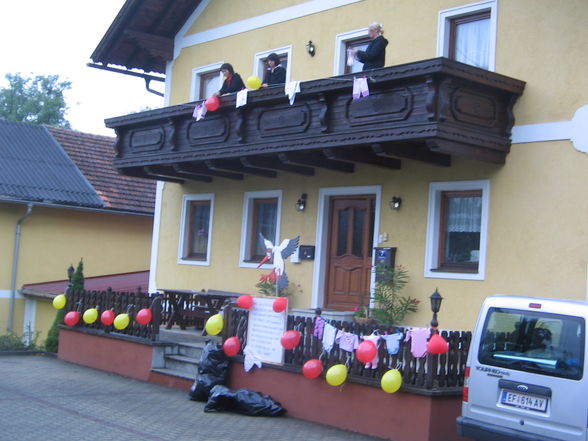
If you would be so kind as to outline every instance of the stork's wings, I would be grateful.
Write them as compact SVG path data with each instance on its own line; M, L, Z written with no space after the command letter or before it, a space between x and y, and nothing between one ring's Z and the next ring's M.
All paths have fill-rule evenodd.
M274 246L272 242L271 242L262 235L262 233L259 233L259 236L264 243L266 249L273 249Z
M299 245L299 241L300 237L298 236L291 239L284 239L276 251L280 251L283 259L287 259L290 256L295 252Z

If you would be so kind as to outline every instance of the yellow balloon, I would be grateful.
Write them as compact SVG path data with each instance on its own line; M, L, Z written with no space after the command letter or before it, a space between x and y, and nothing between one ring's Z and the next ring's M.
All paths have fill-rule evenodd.
M342 364L337 364L328 369L326 376L326 380L329 385L334 386L338 386L344 383L347 377L348 370L346 366Z
M400 372L396 369L391 369L384 374L381 379L381 388L386 392L392 394L399 390L402 384L402 377Z
M117 315L115 319L114 320L114 327L118 330L122 330L126 328L129 325L130 321L130 317L127 313L124 313Z
M98 318L98 310L94 308L90 308L85 311L83 315L83 320L85 323L90 324L94 323Z
M249 89L254 89L252 90L259 89L261 86L261 81L259 77L255 76L249 76L246 81L246 84Z
M52 302L54 308L59 310L64 308L67 300L65 295L62 294L60 295L55 296Z
M219 334L222 330L224 326L224 322L223 317L219 314L215 314L208 319L205 325L206 332L210 335L215 335Z

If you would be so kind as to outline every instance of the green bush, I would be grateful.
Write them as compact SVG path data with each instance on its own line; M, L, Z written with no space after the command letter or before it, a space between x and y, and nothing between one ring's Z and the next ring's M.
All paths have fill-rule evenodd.
M4 335L0 335L0 352L17 351L33 351L38 349L36 342L39 333L29 333L29 338L24 338L23 336L19 336L12 332L8 332L10 333Z

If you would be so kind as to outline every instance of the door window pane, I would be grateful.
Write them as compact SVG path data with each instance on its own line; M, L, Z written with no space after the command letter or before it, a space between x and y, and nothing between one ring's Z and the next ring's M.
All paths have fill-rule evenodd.
M206 260L206 255L208 248L208 241L210 229L210 201L190 201L188 246L185 251L185 258L196 260Z
M338 213L339 218L338 221L337 249L337 256L341 256L347 254L347 244L349 228L349 219L350 209L338 210Z
M456 18L451 21L449 58L468 64L485 69L489 69L490 31L490 11L480 13Z
M367 47L370 41L368 37L362 39L347 41L346 44L346 57L349 49L356 49L364 51ZM361 72L363 68L363 64L356 59L355 58L352 66L348 66L345 62L345 74Z
M440 267L454 266L476 269L479 261L482 203L482 196L481 191L466 191L462 192L441 192L441 213L440 224L441 228L440 258Z
M359 257L363 257L364 229L366 213L366 209L354 209L354 223L352 255Z

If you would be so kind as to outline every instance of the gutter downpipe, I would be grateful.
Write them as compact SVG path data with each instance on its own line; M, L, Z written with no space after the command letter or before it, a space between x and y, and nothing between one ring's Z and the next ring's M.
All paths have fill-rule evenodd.
M7 332L13 332L14 324L14 316L16 293L16 281L18 266L19 252L20 248L21 226L24 221L31 213L33 208L33 203L27 204L27 209L24 215L19 218L16 225L15 241L13 259L11 285L11 290L10 305L7 326Z

